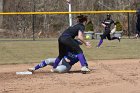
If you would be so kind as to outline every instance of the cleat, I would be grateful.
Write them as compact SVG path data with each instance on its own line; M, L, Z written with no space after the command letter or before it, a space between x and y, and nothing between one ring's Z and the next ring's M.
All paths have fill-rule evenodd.
M84 65L81 69L81 71L83 74L87 74L85 73L90 72L90 69L85 66Z
M35 71L35 68L28 68L28 71L33 72Z
M121 38L122 37L118 37L119 43L121 39Z

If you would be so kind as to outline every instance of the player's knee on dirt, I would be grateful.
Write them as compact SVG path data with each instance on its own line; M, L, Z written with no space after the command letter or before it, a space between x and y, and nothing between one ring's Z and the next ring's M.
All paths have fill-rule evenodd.
M57 66L56 71L56 72L63 73L68 71L67 67L63 65L59 65L61 66Z

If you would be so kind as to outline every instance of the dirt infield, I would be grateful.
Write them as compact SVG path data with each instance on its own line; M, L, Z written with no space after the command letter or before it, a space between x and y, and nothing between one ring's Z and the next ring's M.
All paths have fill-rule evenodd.
M92 70L90 74L81 74L79 68L80 70L80 68L79 64L76 64L72 69L70 73L62 73L64 74L52 73L50 71L50 67L49 66L39 70L35 73L31 75L16 75L17 70L18 71L26 71L26 69L35 65L37 64L27 64L7 65L0 65L1 70L0 71L0 93L140 93L140 59L126 59L124 60L99 60L91 61L90 60L89 65L91 69Z

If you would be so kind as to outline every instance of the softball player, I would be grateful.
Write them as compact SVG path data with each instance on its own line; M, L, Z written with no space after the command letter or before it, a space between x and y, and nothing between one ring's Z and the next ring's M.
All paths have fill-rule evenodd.
M53 72L60 72L58 73L68 72L74 64L78 62L79 60L77 54L75 52L71 52L68 48L67 51L67 52L65 56L64 55L64 59L63 57L62 59L58 65L55 69L51 70ZM34 72L34 71L44 67L48 65L53 66L56 59L57 58L49 58L44 60L39 64L37 65L33 68L29 68L28 71ZM88 68L88 65L86 61L85 61L84 65ZM77 41L76 42L77 44Z
M136 38L140 37L140 8L138 14L137 12L137 16L136 29Z
M77 36L78 39L84 44L88 47L91 47L91 44L89 42L85 42L84 38L83 34L84 36L85 25L87 21L87 16L81 15L77 17L78 21L76 22L79 22L75 25L71 27L70 27L64 31L61 35L58 40L59 48L59 56L57 57L53 66L54 71L58 65L60 61L66 54L66 48L68 48L72 51L75 51L76 55L77 53L77 58L78 58L80 62L82 67L81 70L81 71L85 72L85 71L89 72L90 71L86 66L84 63L86 62L84 55L82 50L78 44L74 42L74 38Z
M102 22L102 25L105 29L103 33L103 35L101 35L101 37L100 41L97 46L99 48L102 43L103 43L103 39L105 39L107 37L108 40L111 40L118 39L120 43L120 37L112 37L112 39L110 35L111 29L111 25L114 24L115 24L113 20L111 19L111 15L109 14L107 14L107 18Z

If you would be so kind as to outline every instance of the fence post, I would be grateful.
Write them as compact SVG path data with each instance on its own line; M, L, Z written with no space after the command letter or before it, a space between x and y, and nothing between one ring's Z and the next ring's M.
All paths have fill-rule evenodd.
M35 23L34 21L35 19L35 14L32 14L32 29L33 33L32 31L33 39L34 42L35 40L35 35L34 37L35 32L35 28L34 30L35 26L34 27ZM35 1L33 0L33 12L35 12Z
M127 15L128 21L128 38L130 38L130 33L131 35L130 30L130 17L129 19L130 16L128 11Z
M69 12L71 12L72 11L71 6L72 8L71 4L71 0L67 0L67 1L69 8ZM72 14L69 14L69 26L72 26Z

